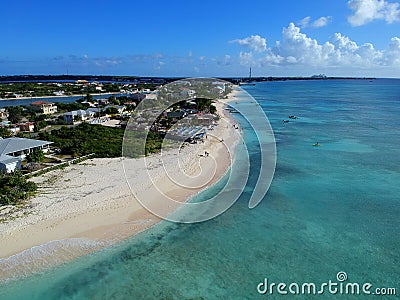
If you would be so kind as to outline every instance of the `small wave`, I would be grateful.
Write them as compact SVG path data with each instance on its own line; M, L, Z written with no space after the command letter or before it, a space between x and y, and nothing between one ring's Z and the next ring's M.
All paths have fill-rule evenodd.
M99 249L107 245L107 243L92 240L85 238L67 238L69 239L56 240L37 246L31 248L7 258L0 259L0 268L1 272L0 277L0 283L13 280L40 272L78 257L89 253Z

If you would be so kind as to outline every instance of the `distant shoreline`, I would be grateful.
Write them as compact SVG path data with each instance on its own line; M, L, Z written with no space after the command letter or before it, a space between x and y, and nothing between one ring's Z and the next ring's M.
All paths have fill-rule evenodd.
M178 80L184 79L188 77L163 77L151 76L153 77L145 76L125 76L123 75L119 76L97 75L14 75L10 76L0 76L0 83L37 82L72 82L78 80L86 80L90 82L96 81L101 82L125 83L129 82L146 85L147 84L166 84ZM400 79L400 78L382 78L367 76L363 77L345 76L327 76L324 78L314 78L311 76L260 76L248 78L247 76L238 76L220 77L216 76L215 78L235 83L239 80L251 80L256 82L271 81L302 80L364 80L387 79Z

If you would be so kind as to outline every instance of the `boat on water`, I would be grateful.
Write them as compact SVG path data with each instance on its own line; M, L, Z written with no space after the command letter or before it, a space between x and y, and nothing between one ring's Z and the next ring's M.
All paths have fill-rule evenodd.
M255 86L256 84L252 82L241 82L240 81L239 86Z

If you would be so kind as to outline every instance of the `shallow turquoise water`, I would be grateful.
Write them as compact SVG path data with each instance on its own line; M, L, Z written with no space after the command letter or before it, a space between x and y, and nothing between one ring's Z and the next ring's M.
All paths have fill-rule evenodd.
M320 283L335 279L339 271L346 272L351 282L370 282L375 287L396 287L399 296L400 262L400 195L400 80L382 80L372 81L306 81L261 83L245 89L258 101L268 117L276 134L278 155L276 172L271 188L263 201L255 209L249 210L247 202L256 178L258 154L254 136L245 121L239 118L249 150L252 166L250 179L243 195L233 207L217 218L200 224L182 225L163 222L149 230L123 243L77 260L42 274L2 286L0 299L257 299L279 297L275 295L258 295L256 287L266 277L273 282L311 282ZM220 189L216 186L201 195L206 198ZM364 299L365 296L342 295L343 299ZM283 122L290 115L297 115L299 119ZM310 295L298 295L295 299L311 299ZM319 142L320 147L313 147L314 142ZM325 295L325 299L339 296ZM238 165L242 154L238 152Z

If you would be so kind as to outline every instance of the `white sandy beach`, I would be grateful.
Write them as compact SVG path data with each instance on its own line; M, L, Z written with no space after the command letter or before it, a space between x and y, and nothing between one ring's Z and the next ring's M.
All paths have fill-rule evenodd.
M143 208L133 194L140 199L150 199L158 197L160 191L180 202L186 201L190 197L218 181L231 165L235 146L241 136L239 130L233 128L231 119L221 103L217 102L216 105L221 118L217 127L208 133L205 143L187 145L178 153L171 151L138 159L130 159L123 164L122 158L102 159L91 159L76 165L72 165L62 170L56 170L32 179L39 185L39 195L31 200L29 206L18 213L16 218L12 218L0 224L0 266L3 270L0 279L15 274L18 265L11 262L20 255L31 256L35 246L57 244L58 248L53 246L51 255L57 255L59 250L65 261L127 238L150 227L161 219ZM171 212L179 206L167 206L163 209L167 212ZM124 172L124 166L130 185L129 189ZM210 153L209 157L200 156L206 151ZM33 268L44 267L31 262ZM233 91L229 100L236 100ZM177 178L178 184L169 178ZM188 176L183 178L183 173Z

